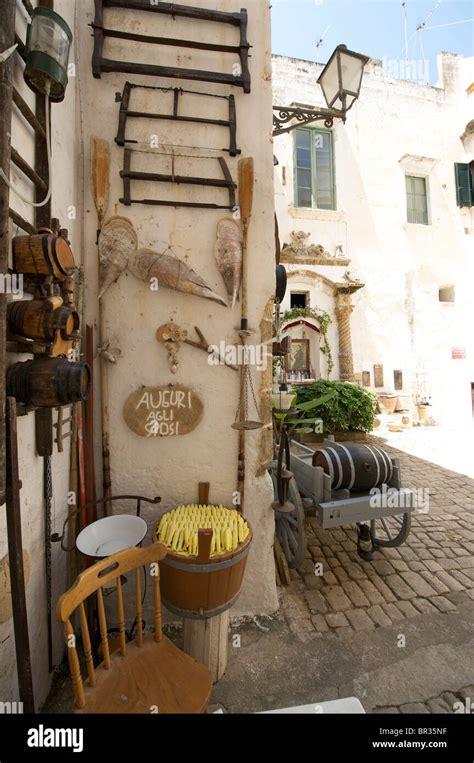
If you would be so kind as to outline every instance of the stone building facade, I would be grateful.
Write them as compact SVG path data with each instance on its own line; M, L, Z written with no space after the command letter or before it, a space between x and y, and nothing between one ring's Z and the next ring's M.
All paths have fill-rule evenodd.
M359 100L348 113L345 125L338 121L330 131L321 122L275 138L275 185L276 207L289 285L282 310L304 305L327 312L332 320L327 334L334 364L330 377L357 381L373 390L431 399L434 419L448 423L471 422L471 385L474 381L474 341L472 335L473 234L472 181L474 96L473 89L473 60L443 52L438 58L439 81L436 86L387 77L381 61L370 61L365 71ZM317 81L322 68L319 64L273 55L273 105L325 106ZM307 316L304 323L292 321L287 332L296 340L304 335L310 344L310 375L327 377L328 357L318 351L322 343L319 322ZM460 186L471 173L469 201Z

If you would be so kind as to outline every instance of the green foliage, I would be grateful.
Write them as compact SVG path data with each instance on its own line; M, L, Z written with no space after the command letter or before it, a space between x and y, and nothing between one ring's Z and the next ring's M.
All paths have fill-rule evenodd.
M376 409L376 396L367 390L349 382L319 380L313 384L297 387L297 408L321 396L325 397L328 393L333 392L332 396L311 409L312 414L319 417L324 421L324 432L331 432L352 430L368 432L372 430L374 417Z
M327 334L329 327L332 320L329 314L324 310L316 308L302 308L294 307L287 311L282 316L281 321L282 325L300 318L309 317L318 321L321 335L323 339L321 350L326 356L327 362L327 374L328 380L334 366L331 350L328 339Z

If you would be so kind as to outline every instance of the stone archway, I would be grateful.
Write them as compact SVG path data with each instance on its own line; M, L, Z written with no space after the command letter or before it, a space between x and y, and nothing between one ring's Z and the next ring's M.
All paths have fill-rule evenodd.
M344 279L339 282L335 282L317 272L306 269L302 270L288 271L288 278L295 280L309 280L315 282L327 292L328 288L335 301L334 309L336 317L338 330L339 350L338 354L339 362L339 377L341 381L354 381L354 367L351 328L351 315L354 309L354 305L352 301L352 295L366 285L362 282L351 277L349 271L345 272Z

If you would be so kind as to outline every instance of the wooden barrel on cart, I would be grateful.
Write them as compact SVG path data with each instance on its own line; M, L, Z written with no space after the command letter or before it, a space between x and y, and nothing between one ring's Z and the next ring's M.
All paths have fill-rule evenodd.
M45 357L14 364L7 369L6 378L7 395L15 397L17 401L27 405L42 407L56 407L86 400L89 394L91 372L89 368L85 363L73 363L62 357Z
M249 534L244 542L232 551L209 559L208 549L202 554L201 541L207 531L199 531L200 550L197 557L184 557L169 550L167 555L160 563L160 589L163 603L170 611L182 617L192 619L208 619L216 617L232 607L239 597L249 551L252 540L252 530L249 524ZM157 527L154 536L156 541Z
M34 340L42 344L48 344L54 342L58 330L63 340L72 340L75 333L79 328L79 314L69 307L63 305L57 306L50 300L29 300L27 301L18 301L10 303L7 308L8 329L13 334Z
M312 465L322 467L325 473L332 477L332 489L346 489L356 492L365 492L375 487L390 481L393 473L393 466L390 456L383 450L373 445L364 444L346 445L334 442L330 445L314 452Z
M72 274L75 264L73 253L66 239L48 232L44 232L33 235L23 235L14 237L12 242L13 268L15 272L29 275L42 277L50 275L59 281L63 281Z

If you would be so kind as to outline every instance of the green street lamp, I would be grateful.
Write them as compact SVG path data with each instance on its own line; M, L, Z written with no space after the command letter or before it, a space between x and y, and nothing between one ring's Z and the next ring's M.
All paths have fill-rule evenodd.
M345 122L347 112L358 98L360 93L364 68L369 60L367 56L350 50L344 45L339 45L334 51L318 79L318 83L321 87L328 108L313 109L273 106L274 136L289 132L303 125L322 120L327 128L333 127L334 118L339 118ZM296 123L287 125L295 119Z
M24 73L24 78L29 87L36 93L48 95L52 102L59 102L64 99L65 91L68 81L67 71L70 49L73 37L69 27L62 17L48 8L38 6L31 12L31 22L28 27L26 42L26 65Z

